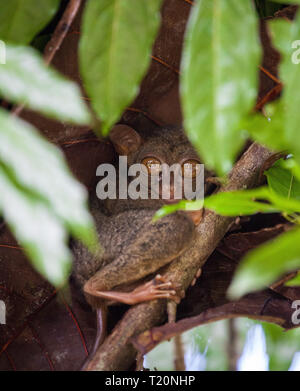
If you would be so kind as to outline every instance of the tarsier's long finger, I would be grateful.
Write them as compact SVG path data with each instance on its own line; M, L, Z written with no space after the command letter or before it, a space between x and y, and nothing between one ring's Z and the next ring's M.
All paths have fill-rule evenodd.
M175 301L178 305L179 304L181 300L179 296L176 295L176 291L174 295L174 291L164 293L163 291L159 291L161 292L157 292L153 295L153 299L166 299Z
M167 289L174 288L171 282L164 282L166 283L162 283L158 285L154 285L155 288L158 288L162 290Z
M157 274L151 282L153 283L151 284L155 284L164 283L168 282L166 278L159 274Z
M170 282L165 282L166 280L163 278L158 280L152 279L154 280L149 281L142 285L137 287L135 290L136 293L149 289L154 286L157 287L159 286L162 289L169 289L172 285L172 283ZM161 282L162 280L163 282Z
M179 304L181 300L185 297L185 292L186 291L182 290L179 291L180 287L180 285L178 285L173 282L169 281L164 277L160 275L157 275L153 281L152 279L153 282L157 284L159 280L160 281L162 282L157 285L155 285L156 288L161 289L168 289L168 292L170 292L173 294L170 296L164 297L162 298L167 298L174 301L178 304ZM172 287L172 292L171 290Z
M175 290L174 289L170 289L166 290L165 289L161 289L160 285L159 287L155 288L151 290L154 293L164 293L170 296L171 295L175 295L177 294Z
M180 295L178 295L177 290L174 284L170 281L169 281L164 277L158 274L155 278L139 287L134 290L136 299L149 300L161 298L166 299L173 300L177 303L179 303L181 299Z
M176 289L175 291L174 285L173 284L169 282L170 283L165 283L152 287L151 290L155 295L156 297L159 296L162 298L165 298L176 301L176 302L180 302L181 298L181 291L179 295Z
M161 288L165 288L171 289L171 288L176 291L180 289L180 285L168 280L160 275L158 275L152 280L153 286Z

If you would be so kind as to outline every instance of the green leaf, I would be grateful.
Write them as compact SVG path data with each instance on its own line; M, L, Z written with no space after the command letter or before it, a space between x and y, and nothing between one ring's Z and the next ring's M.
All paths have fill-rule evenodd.
M293 278L292 279L287 281L284 285L286 286L290 286L292 287L296 286L300 286L300 272L298 272L297 276Z
M263 194L257 192L249 191L237 191L233 192L222 192L211 196L206 198L204 204L205 208L213 210L217 213L222 215L231 216L249 215L261 212L268 213L272 213L277 211L275 207L266 203L259 202L255 201L255 197L263 197Z
M190 201L183 200L174 205L168 205L164 206L157 211L154 216L154 222L166 215L173 213L178 210L198 210L204 207L212 210L221 215L230 216L250 215L258 213L267 213L282 212L287 214L300 213L300 201L296 198L286 198L288 190L280 188L277 192L277 187L283 186L283 182L277 184L272 187L262 187L249 190L220 192L207 197L204 200ZM291 187L291 194L296 197L298 190L298 182L295 178L294 186ZM288 177L286 181L292 176L287 170ZM272 182L274 185L275 178ZM286 183L287 187L290 184Z
M42 30L54 16L58 9L61 0L10 0L1 2L0 23L0 39L6 42L10 42L25 45L30 43L36 34Z
M29 193L20 188L16 187L0 164L0 186L1 190L0 205L0 211L20 244L24 247L25 252L37 270L54 285L59 287L65 283L69 275L71 264L71 254L67 245L67 238L66 233L59 219L51 212L46 204L35 198Z
M229 216L249 215L261 212L267 213L271 213L280 211L289 214L300 212L300 202L295 199L288 199L274 192L266 187L262 187L256 189L250 190L226 192L220 192L208 197L204 201L204 207L213 210L217 213L222 215ZM257 201L257 199L267 201L269 203Z
M139 85L149 65L151 59L150 55L154 39L158 30L160 19L159 11L161 4L161 0L91 0L87 3L83 18L80 46L80 66L85 88L92 101L92 106L102 122L102 133L107 134L111 127L120 117L122 113L135 97L139 90Z
M60 150L42 138L38 132L30 125L23 121L17 118L11 118L2 108L0 111L0 161L8 168L16 183L25 188L45 203L49 208L68 228L74 236L82 240L92 248L96 242L96 236L92 219L87 210L87 193L83 186L78 183L72 176L64 160Z
M293 329L289 330L284 330L279 326L271 323L263 322L261 323L266 335L267 341L267 352L269 356L269 371L287 371L291 364L293 356L296 352L300 350L300 329L298 328Z
M284 85L284 88L281 100L281 104L285 107L282 125L284 129L284 135L289 152L293 153L295 158L298 163L300 162L300 145L299 132L300 110L299 112L300 98L299 92L300 86L300 68L297 62L299 57L297 54L299 45L300 27L300 14L298 13L294 22L293 23L283 20L275 20L270 22L270 26L273 37L273 42L276 47L281 53L282 60L280 64L280 77ZM295 47L292 46L296 43Z
M285 135L284 124L284 120L285 110L281 101L281 100L265 106L265 111L266 117L259 113L250 114L242 119L241 123L241 127L248 132L253 140L270 148L279 151L285 150L289 149L289 145L286 140Z
M272 167L265 172L268 182L269 187L275 192L280 195L284 197L290 198L294 198L300 200L300 182L293 174L290 170L286 169L284 165L285 161L281 159L275 163Z
M214 169L221 175L229 171L236 156L246 137L246 133L240 131L239 123L244 115L249 112L254 105L257 93L258 77L257 71L261 56L261 50L258 40L258 31L257 18L253 4L249 1L231 0L211 0L209 1L197 1L192 10L185 39L181 69L181 94L184 116L184 125L188 136L209 169Z
M277 280L281 275L294 270L300 267L300 228L297 227L264 244L253 250L247 254L238 268L228 292L229 296L235 299L240 297L247 293L265 288Z
M165 216L173 213L179 210L192 211L200 210L203 206L204 200L200 199L195 201L182 200L177 203L178 204L170 205L166 205L160 208L155 214L152 221L156 221L161 218Z
M290 157L282 163L285 169L290 170L295 177L296 177L299 182L300 180L300 165L298 164L297 163L294 158Z
M285 1L279 0L273 0L271 1L275 3L286 4L299 4L300 6L300 0L283 0Z
M79 87L73 82L69 81L62 76L55 70L47 67L39 53L34 49L27 47L6 45L6 65L0 65L0 94L6 99L14 103L23 104L28 108L38 111L50 117L69 122L79 124L89 124L91 121L91 116L82 98Z

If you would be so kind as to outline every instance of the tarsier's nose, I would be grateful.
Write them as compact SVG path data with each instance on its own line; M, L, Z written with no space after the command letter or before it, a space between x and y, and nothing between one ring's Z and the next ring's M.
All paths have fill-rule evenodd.
M176 199L175 196L175 188L174 183L171 183L169 186L167 185L164 186L162 193L162 199L165 203L170 204L179 202L181 200L177 197Z

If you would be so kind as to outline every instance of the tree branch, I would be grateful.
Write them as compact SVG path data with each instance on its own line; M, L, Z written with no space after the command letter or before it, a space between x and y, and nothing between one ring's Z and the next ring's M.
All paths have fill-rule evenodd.
M44 51L44 60L47 65L51 63L57 51L60 49L61 45L65 38L78 12L82 2L82 0L70 0L61 19L60 20L50 40L47 44ZM24 105L20 105L15 107L12 111L12 115L18 116L21 114L25 107Z
M129 368L132 364L135 358L137 352L131 342L131 338L163 322L165 318L166 308L166 301L162 300L158 300L140 304L129 309L125 315L95 354L87 366L85 370L96 370L100 371L109 370L124 370ZM198 269L202 267L232 224L233 220L232 218L217 215L214 212L206 210L201 223L197 228L197 234L192 246L181 256L165 268L164 276L182 289L186 290L191 283ZM259 185L259 173L265 162L272 154L272 152L254 142L236 164L229 176L229 180L227 185L222 187L220 191L226 191L239 190L253 187Z
M132 338L131 341L139 352L139 356L144 355L160 343L181 334L186 331L198 326L221 320L242 317L247 317L253 319L276 324L287 330L300 326L293 324L292 317L294 311L291 300L287 297L281 294L274 292L270 289L266 290L249 294L237 301L232 302L228 302L222 305L205 310L198 315L185 318L175 323L168 323L161 326L152 328L152 329ZM299 290L294 286L293 293L295 298L299 298ZM224 295L227 293L224 290Z

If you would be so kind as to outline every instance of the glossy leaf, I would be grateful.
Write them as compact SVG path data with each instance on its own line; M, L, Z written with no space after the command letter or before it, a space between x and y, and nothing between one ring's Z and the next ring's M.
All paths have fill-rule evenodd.
M295 177L296 177L299 182L300 180L300 166L295 160L292 156L290 157L282 163L285 169L290 170Z
M36 198L43 201L57 218L68 227L74 236L82 240L92 248L95 244L96 240L93 222L87 210L87 193L83 187L72 176L66 164L60 151L50 143L43 139L35 129L25 122L19 119L10 117L4 110L0 110L0 162L5 165L18 185L25 189ZM28 224L31 223L29 219Z
M277 280L282 275L288 272L290 272L300 267L300 228L298 227L292 230L282 234L278 237L248 253L238 268L232 283L229 289L228 293L231 298L238 298L249 292L265 288Z
M263 322L262 325L264 329L267 340L267 352L269 356L269 371L286 371L290 368L293 357L296 352L300 350L300 329L298 328L293 329L289 330L284 330L279 326L271 323Z
M256 197L265 198L266 193L259 191L251 191L246 191L224 192L219 193L206 198L204 204L207 209L213 210L219 214L229 216L249 215L254 214L260 212L271 213L277 210L275 207L266 203L255 201Z
M265 106L264 111L266 116L264 116L260 113L253 113L246 116L242 119L241 123L241 127L249 133L251 138L255 141L268 147L275 150L280 151L289 149L289 145L286 140L284 127L283 120L284 122L285 109L281 101L277 101Z
M0 66L0 95L9 101L14 103L23 104L28 108L38 111L50 117L69 122L79 124L89 124L91 120L91 116L82 98L79 87L73 82L66 79L53 69L46 66L40 54L34 49L27 47L7 45L6 50L6 64Z
M273 42L276 48L280 51L282 59L280 65L280 77L284 85L283 94L281 100L285 109L282 124L284 131L284 135L289 152L293 153L295 158L298 163L300 162L300 145L299 132L300 110L299 112L300 98L299 94L300 84L299 49L300 19L300 14L298 13L294 22L293 23L283 20L279 20L271 21L270 26L273 38Z
M249 215L261 212L267 213L280 212L288 213L300 212L300 202L295 199L288 199L274 192L266 187L262 187L256 189L250 190L226 192L220 192L214 195L207 197L204 201L204 207L213 210L217 213L222 215L229 216ZM268 203L262 202L260 201L268 201Z
M61 0L10 0L1 2L0 23L0 39L6 42L21 44L25 45L30 43L37 33L41 31L55 15L58 9Z
M192 211L200 210L203 206L204 201L202 199L195 201L182 200L177 203L172 205L166 205L162 207L156 212L154 216L153 221L156 221L161 218L165 216L173 213L179 210Z
M275 3L286 4L299 4L300 6L300 0L284 0L286 1L278 0L273 0L271 1Z
M120 117L123 111L137 95L140 83L149 65L151 58L151 50L159 25L160 19L159 12L162 0L91 0L87 3L83 18L80 46L80 65L86 91L92 100L92 106L102 122L102 133L107 134L111 127Z
M300 273L298 272L297 276L293 278L292 279L287 281L285 284L285 286L292 286L290 287L296 286L300 286Z
M300 200L300 181L294 176L292 172L284 167L284 161L281 159L274 164L270 169L265 172L268 182L269 187L278 194L284 197L290 198L294 198Z
M209 169L214 169L220 174L228 173L238 152L247 134L240 131L239 123L244 115L249 112L254 105L257 93L258 76L257 69L260 61L261 51L257 35L257 18L253 4L249 1L231 0L212 0L208 1L197 1L192 10L186 35L182 61L181 94L184 116L185 128L188 136Z
M71 255L67 243L67 236L64 228L59 220L49 209L47 205L24 189L17 186L14 182L0 165L0 186L1 190L0 205L0 212L4 217L10 228L23 248L35 268L47 279L54 285L60 286L66 282L70 271L71 263Z
M257 189L237 191L220 192L207 197L204 200L190 201L183 200L173 205L166 205L159 209L154 216L154 221L166 215L176 212L178 210L187 210L191 211L201 209L203 206L207 209L212 210L221 215L230 216L234 216L249 215L259 213L267 213L282 212L287 214L300 213L300 202L296 199L288 199L278 192L278 193L266 187L257 188Z

